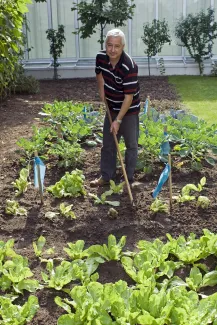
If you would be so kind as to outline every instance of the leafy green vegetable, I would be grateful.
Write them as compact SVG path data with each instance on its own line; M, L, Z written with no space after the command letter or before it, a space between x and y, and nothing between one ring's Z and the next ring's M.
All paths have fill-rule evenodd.
M21 207L20 207L18 202L13 200L6 200L6 202L5 213L11 215L23 215L27 216L27 210L25 208Z
M198 206L204 209L208 208L210 204L210 201L208 197L204 196L199 196L197 202L197 206Z
M47 188L48 191L52 193L55 197L60 198L69 196L71 197L75 197L86 194L83 183L85 178L81 170L76 169L71 172L72 173L66 172L65 174L61 179L61 180L54 185L51 186Z
M10 298L0 296L0 318L4 321L0 323L7 325L23 325L32 320L36 313L39 308L38 299L37 297L33 296L29 296L28 300L23 306L15 305L14 305L10 299Z
M101 245L92 245L92 246L88 248L88 253L90 257L95 257L99 256L108 261L113 260L120 260L123 247L125 246L126 240L126 236L122 236L119 242L117 244L117 241L114 235L110 234L108 238L108 245L105 244Z
M12 184L17 190L15 191L15 195L18 196L25 192L26 192L27 189L29 184L31 184L32 183L28 182L29 172L29 168L24 168L20 171L20 175L18 180L17 178L14 183L13 181Z
M33 246L35 254L38 257L40 257L42 254L43 249L46 242L46 241L45 237L41 236L40 236L37 241L38 242L33 242Z
M60 211L61 215L62 215L68 218L75 219L76 219L76 217L73 211L71 211L71 209L73 205L73 204L67 206L63 203L61 203L60 206Z
M163 212L168 213L169 209L169 208L168 204L161 202L163 201L157 198L152 203L150 207L151 211L153 211L155 213L159 212Z
M88 250L84 250L84 246L85 242L83 240L79 240L74 243L68 243L69 248L64 248L64 250L72 260L79 259L81 259L88 256Z
M51 145L50 149L48 150L48 154L54 155L59 157L59 161L58 164L60 167L69 168L69 167L76 168L82 161L82 156L83 150L79 144L75 142L76 143L71 143L62 139L58 139L58 142Z

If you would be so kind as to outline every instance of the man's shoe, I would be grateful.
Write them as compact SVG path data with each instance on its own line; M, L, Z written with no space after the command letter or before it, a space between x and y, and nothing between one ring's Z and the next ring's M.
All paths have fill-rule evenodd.
M90 186L93 187L102 187L106 185L109 185L109 181L104 180L101 176L99 179L96 179L90 182Z

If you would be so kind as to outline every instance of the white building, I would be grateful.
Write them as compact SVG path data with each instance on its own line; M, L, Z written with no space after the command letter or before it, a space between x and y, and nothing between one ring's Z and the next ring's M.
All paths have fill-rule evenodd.
M60 24L65 25L65 33L66 41L61 58L59 61L61 65L58 69L61 78L91 77L95 76L94 67L96 54L100 48L100 44L97 42L99 35L95 34L90 38L86 39L82 39L77 35L71 34L78 27L77 12L71 10L74 1L70 0L49 0L45 3L34 3L29 6L29 12L27 16L30 31L27 31L28 47L32 47L30 53L26 52L25 63L26 74L31 74L40 79L53 77L53 73L52 60L49 53L49 42L46 37L46 30L50 28L57 29ZM139 75L148 75L147 57L145 57L144 51L145 47L141 37L143 33L143 23L151 22L155 18L161 20L165 18L169 25L172 41L171 45L165 44L161 53L151 60L151 75L160 75L158 58L163 58L166 71L166 75L195 75L199 74L198 66L189 56L186 49L177 45L174 34L174 30L177 19L190 13L196 13L202 9L206 10L210 6L215 9L215 16L217 20L217 0L134 0L136 6L132 20L128 20L126 26L121 28L125 32L127 43L125 50L132 56L139 66ZM205 68L204 73L209 74L211 70L211 64L213 60L217 60L217 39L213 49L213 59L205 61ZM107 26L106 31L111 28L114 26Z

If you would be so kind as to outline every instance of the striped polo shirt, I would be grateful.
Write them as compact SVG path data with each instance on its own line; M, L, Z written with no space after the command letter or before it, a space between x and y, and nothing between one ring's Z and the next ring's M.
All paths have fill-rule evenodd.
M104 86L105 96L107 100L109 108L111 111L117 114L120 111L122 103L126 94L134 94L133 99L130 107L126 114L127 115L134 114L138 114L140 109L139 85L138 80L138 67L132 59L124 50L119 60L114 69L110 62L109 57L106 53L106 49L98 53L96 57L96 66L95 70L96 74L102 73L104 80Z

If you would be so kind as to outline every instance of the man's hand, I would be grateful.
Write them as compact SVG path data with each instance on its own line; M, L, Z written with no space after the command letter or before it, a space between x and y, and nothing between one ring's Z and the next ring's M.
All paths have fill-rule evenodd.
M118 132L120 127L119 121L118 123L116 120L114 120L111 125L110 130L111 134L113 131L115 134L116 136Z

